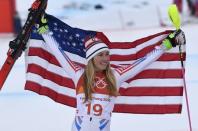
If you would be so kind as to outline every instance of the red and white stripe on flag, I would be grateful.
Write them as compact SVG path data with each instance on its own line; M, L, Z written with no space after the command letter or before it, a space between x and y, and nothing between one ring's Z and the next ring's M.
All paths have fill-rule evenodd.
M180 59L179 50L177 47L170 50L165 53L155 62L154 62L137 75L123 83L120 88L120 92L121 96L118 96L116 102L114 109L114 112L127 113L152 114L180 113L182 106L183 84L183 77ZM69 76L61 66L48 47L47 43L41 40L30 39L29 44L29 49L27 53L26 59L27 69L27 78L26 82L25 89L33 91L41 95L44 95L49 97L55 101L69 106L76 107L76 94L74 85L73 81L69 77ZM133 42L108 42L105 35L101 33L98 36L100 37L108 43L110 48L110 54L111 64L113 68L117 67L121 64L132 64L136 60L144 56L149 52L154 49L154 46L161 44L162 40L166 37L169 31L163 32L139 39ZM84 64L79 62L79 56L69 53L67 53L71 59L79 64ZM185 61L185 47L183 47L183 55Z

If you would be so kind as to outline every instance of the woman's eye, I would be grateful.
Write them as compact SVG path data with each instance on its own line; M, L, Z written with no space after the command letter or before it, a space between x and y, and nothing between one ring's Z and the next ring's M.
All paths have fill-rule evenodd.
M98 56L102 56L102 54L98 54Z
M109 52L105 53L100 53L96 56L101 56L99 57L105 56L109 56Z

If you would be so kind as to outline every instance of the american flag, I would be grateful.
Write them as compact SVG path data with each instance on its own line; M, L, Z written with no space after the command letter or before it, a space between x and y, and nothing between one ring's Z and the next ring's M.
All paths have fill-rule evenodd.
M162 55L158 60L154 62L134 77L124 82L121 86L119 91L121 95L117 97L116 103L114 108L114 112L127 113L150 114L180 113L182 108L183 82L183 77L180 59L179 50L178 48L173 48ZM126 65L133 64L135 60L141 58L154 49L155 46L161 44L162 41L171 31L166 31L145 37L132 42L110 42L106 36L101 32L89 31L71 27L53 16L47 14L48 24L50 29L48 33L57 41L61 54L67 53L67 56L76 64L84 67L86 63L85 56L85 49L84 42L88 37L95 36L99 37L106 43L107 43L110 49L110 59L112 68L116 68L122 65ZM27 75L25 89L30 90L39 94L47 96L55 101L69 106L76 107L76 96L75 85L67 73L66 69L62 67L57 57L53 54L53 50L49 49L49 44L44 41L41 35L39 35L35 29L33 29L29 43L29 47L26 54ZM185 62L185 50L183 50L184 60Z

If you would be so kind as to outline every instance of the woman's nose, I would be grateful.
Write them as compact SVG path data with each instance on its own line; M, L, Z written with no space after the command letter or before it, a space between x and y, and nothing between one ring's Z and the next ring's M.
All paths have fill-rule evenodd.
M105 55L104 57L103 55L103 60L109 61L110 59L110 57Z

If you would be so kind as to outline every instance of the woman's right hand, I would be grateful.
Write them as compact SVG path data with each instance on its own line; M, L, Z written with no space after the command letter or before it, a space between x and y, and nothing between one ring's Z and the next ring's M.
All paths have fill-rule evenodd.
M41 34L46 33L49 29L46 17L45 16L44 14L41 18L41 20L39 24L39 27L37 31L40 35Z
M165 40L163 41L163 45L168 49L172 49L170 48L175 47L181 45L185 45L186 44L186 40L184 32L180 29L181 30L178 30L174 32L169 34Z

